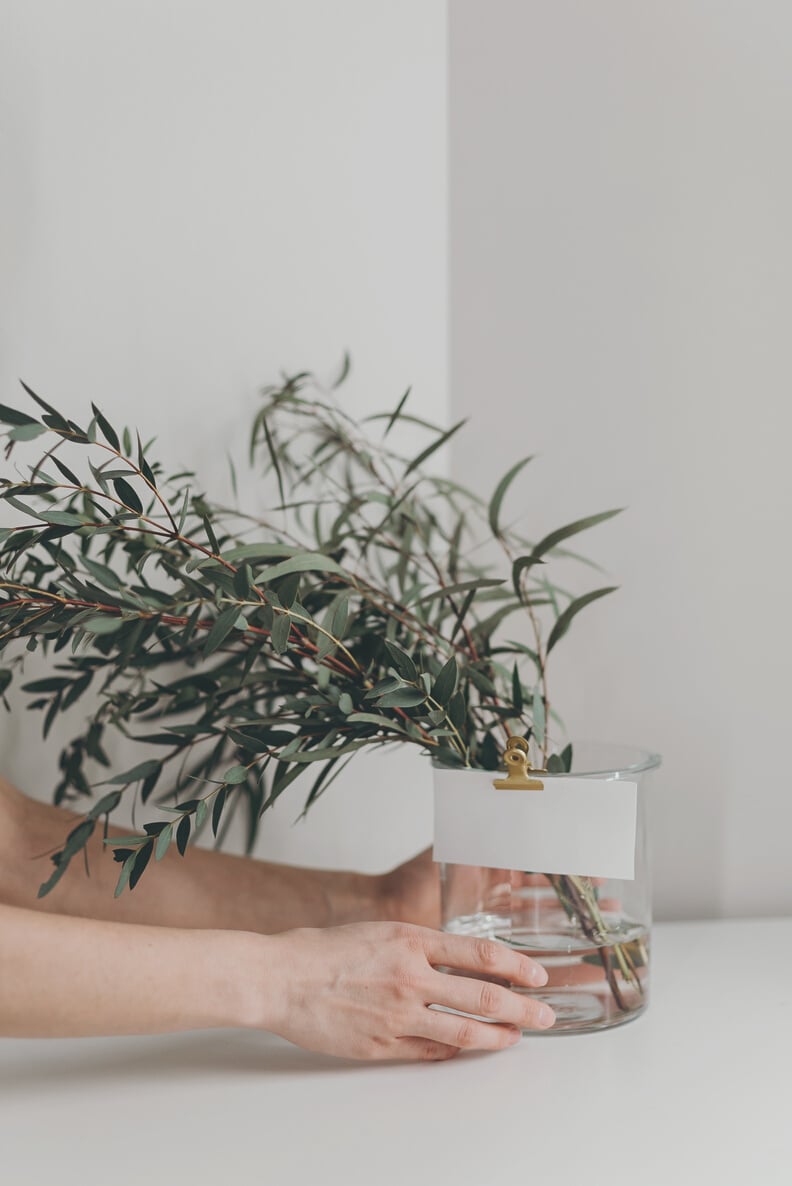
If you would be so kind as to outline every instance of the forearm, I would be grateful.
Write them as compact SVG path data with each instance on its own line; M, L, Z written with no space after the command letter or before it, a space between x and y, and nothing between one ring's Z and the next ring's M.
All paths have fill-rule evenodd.
M104 845L100 828L91 838L86 851L89 877L82 860L74 860L59 884L46 898L38 901L36 892L52 868L45 854L59 849L79 816L69 811L29 799L6 783L0 786L0 900L14 905L79 916L166 926L229 929L270 933L303 926L321 926L386 917L382 879L352 873L299 869L192 847L182 858L174 844L161 862L151 865L133 892L127 891L117 900L112 897L119 872L108 845ZM122 834L119 829L110 828L110 836Z
M271 942L264 937L232 932L178 930L63 917L0 905L0 1036L39 1037L153 1033L250 1024L252 976L245 973L246 966L257 969L265 953L257 947Z

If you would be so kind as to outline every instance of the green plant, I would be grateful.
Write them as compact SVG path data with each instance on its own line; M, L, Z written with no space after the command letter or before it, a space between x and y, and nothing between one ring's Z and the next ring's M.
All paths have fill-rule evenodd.
M92 715L61 754L57 802L99 795L53 861L53 872L39 892L46 894L131 787L155 813L140 835L112 842L121 869L116 893L135 886L151 858L160 859L174 841L183 855L192 836L208 825L220 841L233 808L245 805L251 845L260 816L294 780L307 780L306 811L358 750L390 743L417 744L444 763L495 769L506 738L514 732L530 737L549 769L569 769L572 751L551 752L547 660L582 608L613 590L601 587L576 598L549 580L546 561L561 554L564 541L618 513L612 510L573 522L534 543L503 521L504 499L529 457L515 462L487 501L425 467L462 424L442 431L407 411L409 391L392 411L356 422L336 397L305 372L266 389L250 435L249 462L267 475L276 505L263 517L217 503L196 487L193 473L167 474L140 437L116 430L96 407L86 428L62 414L26 387L38 415L0 406L9 458L19 445L46 436L48 448L22 475L3 478L0 497L26 521L0 531L0 648L23 644L0 675L3 692L29 651L41 649L52 662L52 674L22 685L32 708L43 710L45 737L54 720L92 692ZM131 769L114 773L103 746L112 730L145 744L147 756ZM419 455L406 458L392 443L405 423L428 434ZM530 646L513 636L516 613L528 616Z

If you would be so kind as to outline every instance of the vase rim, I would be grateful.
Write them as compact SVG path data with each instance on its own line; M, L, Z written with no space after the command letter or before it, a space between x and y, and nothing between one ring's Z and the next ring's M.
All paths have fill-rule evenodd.
M575 748L602 752L603 759L586 761L584 769L574 769L569 772L550 772L542 776L550 778L589 777L595 776L617 778L623 778L657 769L662 764L662 756L654 751L621 743L596 742L584 739L573 743L573 762ZM448 766L431 758L431 764L434 769L453 770L457 772L482 773L482 768L476 767ZM613 760L605 760L605 754L613 755Z

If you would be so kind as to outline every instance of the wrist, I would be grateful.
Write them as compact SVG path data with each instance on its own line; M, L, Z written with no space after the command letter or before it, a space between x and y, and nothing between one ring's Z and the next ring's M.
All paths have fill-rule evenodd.
M197 973L189 978L193 989L193 1010L196 1028L270 1028L268 1005L278 990L275 974L277 961L269 956L270 936L245 931L227 930L209 932L196 930L191 933L197 948Z
M224 1026L277 1032L279 1021L286 1007L285 996L288 985L286 978L287 955L282 951L283 941L290 932L270 936L253 932L226 932L229 941L226 953L227 966L231 974L220 987L219 1002L224 1019L217 1024Z

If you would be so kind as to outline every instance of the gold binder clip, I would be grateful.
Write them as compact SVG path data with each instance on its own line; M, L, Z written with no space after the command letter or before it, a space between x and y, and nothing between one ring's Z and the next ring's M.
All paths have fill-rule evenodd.
M534 772L528 759L529 747L527 741L521 737L510 737L504 753L504 761L507 773L507 777L493 780L493 786L500 790L544 790L544 785L542 781L534 777L530 777L530 773L544 773L545 771Z

